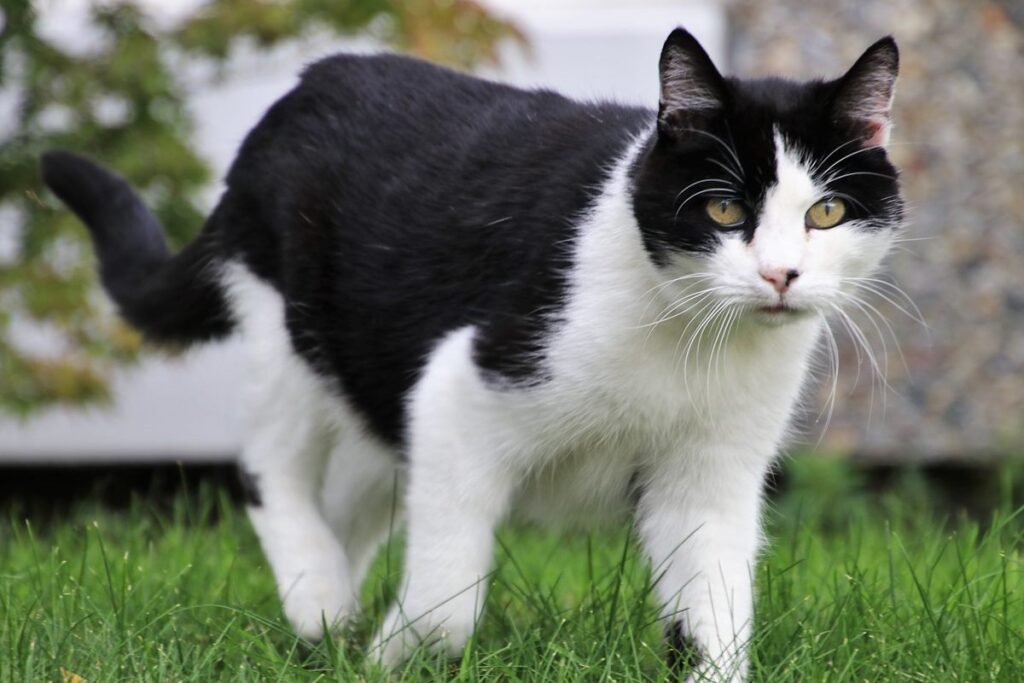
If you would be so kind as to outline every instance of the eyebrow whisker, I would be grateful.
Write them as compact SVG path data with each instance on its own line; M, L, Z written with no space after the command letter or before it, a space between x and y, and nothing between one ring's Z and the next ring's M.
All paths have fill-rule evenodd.
M706 160L718 166L724 170L728 173L740 183L743 184L745 179L739 175L727 165L716 159L710 157Z
M829 172L839 164L852 157L865 152L877 149L881 149L881 145L875 145L862 148L854 151L846 155L834 162L820 174L826 176L827 176Z

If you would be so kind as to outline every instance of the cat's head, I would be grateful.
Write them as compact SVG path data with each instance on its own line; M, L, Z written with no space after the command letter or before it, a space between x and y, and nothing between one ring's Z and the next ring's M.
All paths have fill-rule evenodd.
M878 266L903 218L896 168L890 163L885 148L889 138L891 105L898 66L898 50L891 37L872 44L843 77L830 81L795 82L776 78L749 80L722 77L694 36L678 28L667 39L660 60L661 96L656 131L640 155L632 172L634 210L646 247L664 282L676 281L662 291L676 302L677 311L707 311L717 304L742 311L765 323L779 323L840 307Z

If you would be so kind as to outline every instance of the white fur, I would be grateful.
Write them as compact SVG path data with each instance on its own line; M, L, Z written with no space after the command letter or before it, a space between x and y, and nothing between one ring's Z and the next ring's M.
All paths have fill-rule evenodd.
M513 514L539 522L566 521L581 523L622 515L634 508L639 536L658 576L657 591L665 618L677 620L705 653L705 674L722 681L744 677L753 606L751 577L760 539L759 516L762 479L782 440L820 330L820 318L850 275L868 275L887 248L887 239L842 226L828 231L806 231L803 214L824 193L810 178L805 164L776 136L779 184L770 191L752 244L729 237L712 258L681 258L664 270L652 265L630 207L626 172L636 147L618 164L580 232L567 307L544 357L551 380L529 388L498 386L481 375L472 359L473 327L453 331L436 346L408 400L409 440L407 472L397 470L398 455L369 435L351 409L329 392L291 352L283 325L283 301L238 265L227 271L233 303L253 347L259 381L253 434L242 461L257 476L265 505L250 512L276 576L289 618L304 635L353 612L356 592L372 552L393 521L395 488L401 485L408 522L405 580L372 648L385 663L398 663L421 641L458 651L471 635L483 602L496 524ZM807 312L781 320L753 309L778 302L778 295L758 274L765 267L801 270L785 299ZM720 322L700 327L708 306L665 317L695 283L716 288L706 300L723 303ZM334 449L320 504L322 457Z
M866 95L849 102L844 114L850 118L867 124L865 142L866 146L886 146L891 138L892 120L891 112L895 94L895 73L884 69L875 69L861 79L861 90Z
M685 111L706 112L721 108L721 101L718 95L710 89L705 80L698 72L699 65L693 63L692 56L686 50L673 49L668 52L661 87L661 103L666 111Z
M325 623L331 626L342 623L357 608L359 581L387 528L397 471L395 456L364 432L359 421L293 351L284 322L284 303L276 290L250 273L242 264L230 263L224 270L223 279L249 355L252 381L247 403L249 423L240 465L254 478L262 504L249 508L249 515L276 579L286 616L302 636L319 639ZM321 496L325 481L330 485L330 505L324 506Z

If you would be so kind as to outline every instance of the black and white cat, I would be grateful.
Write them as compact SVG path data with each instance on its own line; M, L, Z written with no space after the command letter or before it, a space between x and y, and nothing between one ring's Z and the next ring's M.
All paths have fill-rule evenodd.
M470 636L483 604L495 526L508 517L586 522L632 514L639 539L661 577L656 588L674 646L695 648L705 672L725 681L744 678L753 607L751 576L760 541L759 512L763 479L782 441L828 314L848 300L881 261L903 219L896 171L885 154L899 53L891 37L878 41L837 81L722 78L694 37L679 28L667 38L660 61L661 99L658 110L572 101L550 91L521 91L399 56L335 56L308 67L299 85L274 105L247 138L227 178L227 189L197 240L172 257L157 222L123 180L79 156L56 151L43 157L44 180L91 228L105 286L126 318L156 341L187 344L239 333L252 356L251 423L240 461L255 493L248 511L277 581L286 614L300 635L319 638L324 623L339 624L356 612L358 588L398 509L407 519L406 568L398 600L371 647L384 663L397 664L421 641L457 652Z

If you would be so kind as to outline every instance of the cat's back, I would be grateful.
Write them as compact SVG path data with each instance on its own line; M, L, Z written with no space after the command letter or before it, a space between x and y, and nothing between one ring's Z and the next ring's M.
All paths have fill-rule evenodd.
M470 325L479 329L479 360L486 370L517 377L534 375L551 311L563 306L577 225L600 193L610 168L654 116L647 110L613 104L578 102L549 91L517 89L405 57L338 55L308 67L299 85L275 104L247 138L228 176L228 190L220 209L223 241L254 273L273 284L287 301L289 329L295 349L323 374L332 375L390 441L400 433L402 399L434 345L447 333Z
M489 80L412 57L387 53L365 55L338 53L315 62L305 68L294 94L317 97L323 104L355 113L366 110L385 118L432 113L439 115L436 120L423 122L436 124L457 123L472 120L463 113L496 106L512 107L531 103L548 106L559 102L570 104L570 100L548 90L527 90Z
M311 64L303 73L297 86L274 104L244 142L228 176L228 187L252 183L260 167L273 166L279 178L285 169L292 174L312 174L329 167L332 173L351 171L358 179L397 178L413 186L453 179L497 179L529 171L544 171L553 166L584 166L618 152L625 137L646 125L652 116L648 110L605 102L580 102L546 89L524 89L502 84L409 57L390 54L364 55L338 54Z
M525 90L476 77L416 59L392 54L363 55L337 54L306 67L297 86L274 104L245 141L228 179L244 175L251 160L265 157L272 149L279 163L287 164L290 159L308 169L310 164L353 165L365 173L368 167L386 166L391 175L404 173L398 156L423 158L429 154L453 162L471 162L470 156L481 153L481 147L496 153L514 141L522 148L537 147L523 133L529 129L544 136L543 130L585 114L587 106L546 90Z

